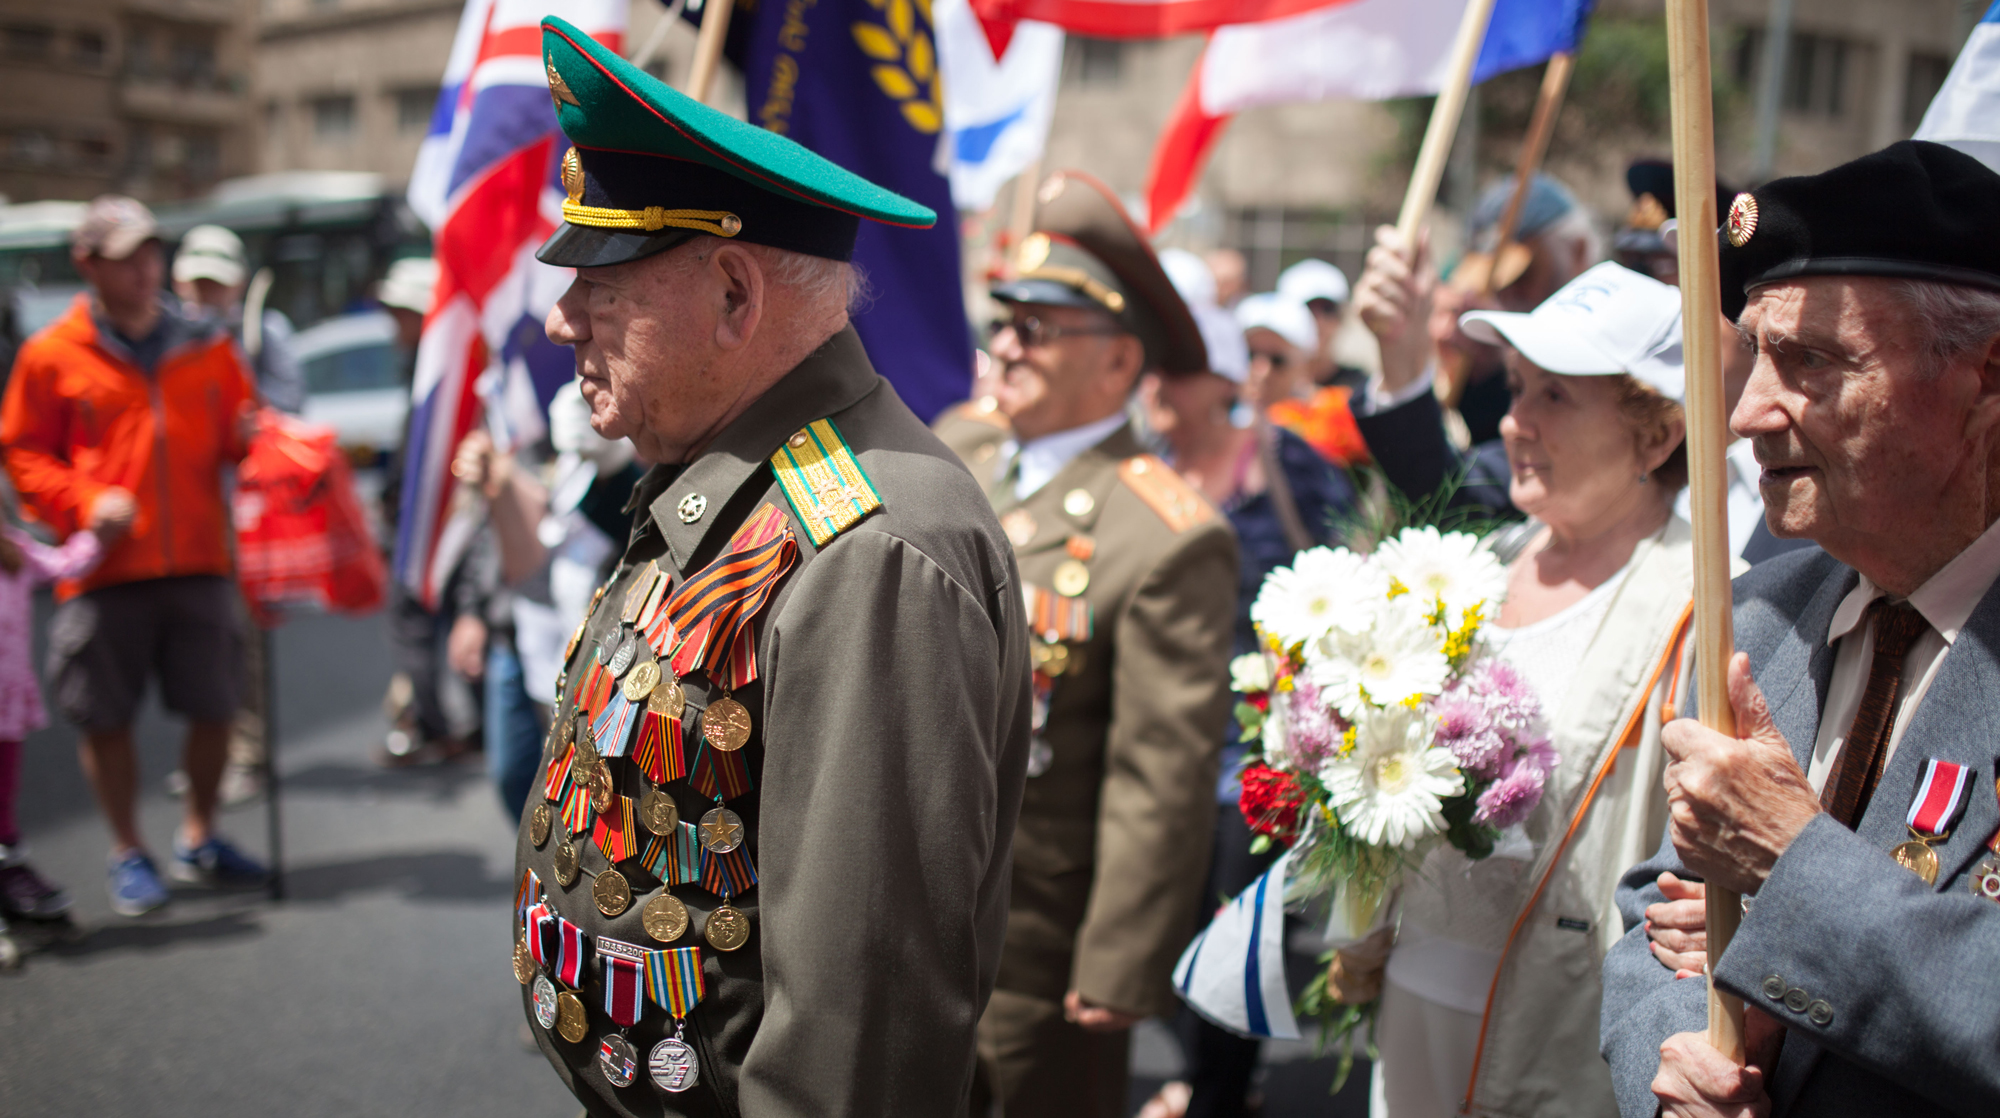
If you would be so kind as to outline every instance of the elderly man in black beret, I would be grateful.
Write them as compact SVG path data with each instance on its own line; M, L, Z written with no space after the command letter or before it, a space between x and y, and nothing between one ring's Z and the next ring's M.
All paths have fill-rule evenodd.
M1603 1044L1625 1116L2000 1114L2000 809L1995 780L2000 746L2000 378L2000 175L1940 144L1905 142L1817 176L1780 180L1731 203L1721 253L1724 308L1757 356L1731 428L1754 445L1770 531L1821 545L1766 561L1734 583L1737 654L1728 669L1738 737L1679 720L1665 730L1670 833L1659 855L1628 873L1619 897L1628 932L1604 962ZM1751 1066L1738 1068L1706 1043L1699 878L1749 897L1740 931L1712 966L1715 984L1746 1001Z

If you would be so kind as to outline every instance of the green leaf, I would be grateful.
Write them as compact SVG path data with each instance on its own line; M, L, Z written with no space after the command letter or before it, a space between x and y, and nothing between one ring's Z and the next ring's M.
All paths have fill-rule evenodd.
M1272 840L1270 836L1265 834L1258 834L1252 840L1249 851L1254 855L1260 855L1266 852L1271 848Z

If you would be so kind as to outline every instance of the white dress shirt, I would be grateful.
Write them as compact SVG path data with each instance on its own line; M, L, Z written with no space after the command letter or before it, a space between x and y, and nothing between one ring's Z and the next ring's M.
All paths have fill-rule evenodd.
M1956 640L1964 624L2000 574L2000 525L1998 521L1909 596L1909 601L1930 626L1915 639L1905 661L1893 725L1880 766L1885 772L1911 719L1934 678L1947 650ZM1874 630L1864 623L1868 606L1878 597L1888 596L1864 574L1838 607L1829 628L1828 643L1838 650L1807 776L1815 792L1823 791L1861 702L1873 656Z
M1002 444L998 456L1003 472L1010 469L1017 470L1014 491L1016 499L1025 499L1044 486L1081 453L1103 441L1129 421L1126 414L1122 411L1103 419L1020 443L1011 438Z
M1757 524L1764 516L1764 506L1759 485L1761 467L1756 461L1751 441L1737 438L1725 451L1725 474L1727 481L1725 500L1731 554L1738 556L1742 554ZM1683 488L1676 498L1675 511L1684 520L1691 519L1691 489Z

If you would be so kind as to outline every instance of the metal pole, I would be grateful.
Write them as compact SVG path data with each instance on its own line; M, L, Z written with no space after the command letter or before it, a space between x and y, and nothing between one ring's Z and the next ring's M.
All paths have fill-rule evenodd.
M1791 29L1794 0L1771 0L1762 46L1760 63L1762 71L1756 106L1755 144L1751 174L1754 183L1760 183L1769 179L1774 171L1776 142Z

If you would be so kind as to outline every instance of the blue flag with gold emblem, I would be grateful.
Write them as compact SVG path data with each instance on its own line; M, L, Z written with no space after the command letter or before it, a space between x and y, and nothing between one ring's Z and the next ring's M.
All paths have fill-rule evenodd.
M959 237L948 179L935 168L944 119L943 90L928 0L751 0L737 5L728 50L745 75L749 121L797 142L846 169L938 212L940 221L931 229L894 228L864 221L853 258L866 277L870 296L853 319L875 367L893 384L904 401L926 422L971 391L972 343L962 297Z

